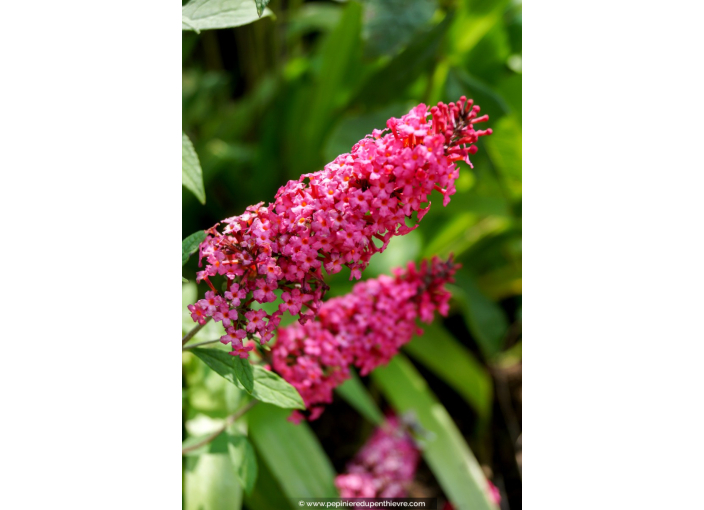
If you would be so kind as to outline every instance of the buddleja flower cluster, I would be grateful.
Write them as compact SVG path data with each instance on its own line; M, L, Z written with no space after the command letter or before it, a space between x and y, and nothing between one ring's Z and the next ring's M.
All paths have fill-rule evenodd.
M212 290L204 299L189 307L193 319L202 324L210 317L224 324L227 332L221 340L232 345L232 353L246 358L253 345L243 346L243 338L259 338L262 344L271 339L285 311L298 316L302 324L317 314L327 287L323 279L323 269L329 274L338 273L344 265L351 270L350 279L359 279L373 255L384 251L392 237L407 234L419 225L406 226L407 219L420 221L430 208L429 196L434 189L442 193L444 206L449 203L459 171L455 161L465 160L477 150L475 143L480 136L491 134L491 130L475 130L474 124L488 119L487 115L478 117L479 108L463 97L455 103L440 103L429 110L422 103L399 119L391 117L385 130L376 130L352 147L350 153L340 155L321 171L304 175L280 188L273 203L266 206L261 203L247 208L244 214L224 220L207 231L208 235L200 246L200 263L206 262L204 269L197 274L197 281L205 280ZM274 302L279 291L283 300L273 314L253 309L252 304ZM218 274L227 278L226 292L219 294L210 280Z
M407 496L406 487L413 480L420 458L420 453L415 443L402 426L400 420L394 416L388 416L382 426L377 428L369 440L347 466L347 473L336 476L335 483L342 498L398 498Z
M429 263L424 260L418 269L413 262L405 269L395 269L393 277L385 275L356 284L351 293L326 301L320 308L317 319L302 325L295 323L278 331L278 338L272 349L272 368L299 391L305 403L307 417L312 421L322 413L325 404L332 401L333 389L350 377L350 366L356 366L364 376L377 367L388 362L414 334L421 334L422 330L416 325L416 317L427 323L432 321L436 310L443 315L448 313L450 294L443 286L452 280L457 266L452 260L442 261L436 257ZM291 417L292 421L299 421L305 415L295 410Z

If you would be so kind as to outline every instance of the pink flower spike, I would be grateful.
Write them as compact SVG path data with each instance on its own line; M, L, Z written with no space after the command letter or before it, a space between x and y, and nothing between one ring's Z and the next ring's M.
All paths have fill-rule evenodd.
M444 285L451 282L457 266L450 260L444 262L435 257L430 263L425 262L418 268L412 263L405 269L394 270L394 277L384 275L356 284L350 294L329 300L320 306L315 321L310 311L302 314L299 322L278 330L278 338L272 349L272 369L298 390L306 405L308 419L315 419L323 410L324 404L332 401L332 390L348 378L350 365L355 365L363 376L387 362L418 332L415 319L431 323L436 311L446 313L450 296ZM283 302L277 314L296 291L282 293Z
M406 487L413 481L420 458L420 450L396 416L388 416L385 422L374 430L372 436L347 466L347 473L336 476L335 483L342 498L400 498L407 497Z
M272 203L259 203L249 207L241 214L224 220L206 231L206 237L199 247L199 265L204 266L197 274L197 282L205 281L210 289L205 298L189 308L193 320L202 324L209 316L228 326L251 311L253 301L263 303L277 301L276 288L288 293L287 303L278 310L299 314L301 324L310 320L321 307L327 286L323 280L323 268L329 275L340 271L342 265L349 267L351 280L360 279L372 256L383 251L393 237L406 234L416 228L430 208L428 199L435 185L443 190L443 204L447 205L455 190L454 183L459 175L458 161L468 159L476 150L479 137L491 134L491 129L477 130L475 126L487 119L471 101L462 98L454 103L439 103L429 109L421 103L401 117L389 119L387 125L390 131L377 129L354 145L348 153L340 155L321 170L300 176L298 180L290 181L279 189ZM266 327L241 323L250 332L269 337ZM216 277L226 281L227 286L223 296L217 292ZM290 299L292 288L301 292L301 301ZM272 318L265 314L256 318L263 324ZM224 311L237 309L237 320ZM304 312L301 305L305 301L310 309ZM406 225L416 212L413 226ZM427 316L428 309L423 306L421 316ZM382 247L373 243L382 239Z

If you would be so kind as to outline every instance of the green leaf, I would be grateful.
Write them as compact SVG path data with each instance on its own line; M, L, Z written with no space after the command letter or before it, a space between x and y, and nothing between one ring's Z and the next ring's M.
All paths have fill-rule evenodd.
M182 283L188 283L188 280L184 277L182 277Z
M192 234L182 241L182 267L190 257L198 248L200 244L205 239L206 235L205 231L201 230Z
M251 0L192 0L182 8L182 30L193 30L220 29L241 26L257 20L263 16L269 16L273 14L271 10L262 8L269 2L265 0L256 0L256 4ZM258 13L260 3L263 11Z
M234 363L233 364L238 381L241 383L244 390L251 394L254 390L254 382L253 367L247 359L243 359L238 356L227 355L233 358Z
M253 448L246 436L240 435L228 435L228 451L237 476L246 494L251 494L253 488L257 477L257 463L255 453Z
M269 4L270 0L255 0L256 7L258 16L261 17L265 8Z
M198 157L190 140L185 133L182 133L182 185L191 191L202 204L205 204L205 193L203 184L202 171Z
M421 426L430 434L422 449L422 455L444 491L455 508L459 510L499 510L488 498L488 484L480 466L447 411L428 388L427 384L408 359L399 353L387 366L376 369L372 374L374 381L378 384L387 399L398 413L413 413Z
M359 3L350 3L345 6L339 23L327 38L322 48L320 69L315 88L310 88L310 94L305 104L305 121L300 132L294 134L295 138L303 138L299 150L308 149L302 155L308 161L319 156L321 151L321 141L329 134L332 123L337 120L337 108L343 103L351 88L349 84L358 79L359 75L357 71L361 57L361 27L362 9Z
M509 116L502 119L493 125L494 133L485 140L487 150L491 156L492 160L502 175L516 180L520 182L522 175L522 132L520 124L515 117Z
M242 490L237 480L232 463L227 454L206 454L186 457L186 465L184 487L184 510L240 510L242 501Z
M374 424L379 425L382 423L384 418L382 413L366 389L356 373L352 372L351 377L335 389L336 392L362 415Z
M248 361L220 350L214 349L195 348L191 351L213 370L230 382L242 388L252 395L254 390L252 365Z
M316 437L305 422L295 425L287 420L289 412L272 406L259 404L250 410L248 414L250 437L260 458L265 463L281 486L286 496L290 498L317 498L326 497L335 498L340 497L334 485L335 472L332 465Z
M484 355L488 358L492 358L501 351L509 324L505 313L499 306L484 295L477 286L473 278L465 270L459 270L455 276L455 281L461 292L455 293L455 297L463 304L465 321L468 328L476 340Z
M402 46L412 39L417 31L430 21L438 6L436 0L418 0L411 2L404 0L365 0L365 18L364 32L367 42L366 49L370 56L377 56L387 54L393 55Z
M259 366L253 366L247 361L223 351L216 349L195 348L190 351L194 354L213 370L231 383L244 390L260 401L270 403L288 409L305 409L305 405L297 390L278 375Z
M300 395L296 389L282 378L275 373L258 366L253 366L254 380L254 389L251 394L260 401L265 402L287 409L305 409L304 403Z
M488 122L481 124L481 130L491 126L496 134L499 130L496 122L505 115L509 113L510 108L500 94L466 72L459 68L451 68L449 72L445 88L446 93L446 97L453 98L463 95L473 99L475 104L481 106L481 114L488 114L490 118Z
M477 412L481 417L488 417L491 410L492 396L492 381L482 364L443 327L431 324L423 326L424 334L415 337L404 349L441 379L458 392Z
M251 494L245 494L244 499L245 507L251 510L294 510L292 504L293 500L287 498L284 493L280 485L274 477L267 465L262 459L260 455L257 455L257 459L258 473L255 485ZM299 509L298 504L294 508Z
M365 105L367 107L382 106L398 100L399 90L405 90L410 83L429 66L440 48L440 44L452 20L452 14L447 14L443 20L424 35L420 35L399 54L386 65L368 77L356 94L354 102Z

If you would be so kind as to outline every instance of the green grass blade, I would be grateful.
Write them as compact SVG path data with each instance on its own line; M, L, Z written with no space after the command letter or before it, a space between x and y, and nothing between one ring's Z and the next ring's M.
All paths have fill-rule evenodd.
M384 418L382 413L357 375L352 372L352 377L334 390L346 401L373 424L378 425L382 423Z
M493 390L491 378L481 363L442 326L434 325L423 325L424 334L416 337L408 344L404 348L410 355L431 370L436 375L458 392L477 412L482 418L486 418L490 414Z

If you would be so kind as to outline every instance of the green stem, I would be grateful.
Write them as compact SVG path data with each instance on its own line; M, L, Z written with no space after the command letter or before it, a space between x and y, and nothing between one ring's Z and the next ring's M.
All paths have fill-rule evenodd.
M228 417L227 417L223 426L199 442L182 449L182 455L197 449L211 442L231 425L259 402L258 400L252 400L244 406Z
M183 352L184 351L189 350L200 346L218 342L219 340L220 342L219 338L214 340L206 341L182 347Z
M207 317L204 323L203 324L199 324L195 327L182 338L182 346L184 345L192 338L210 321L211 317Z

